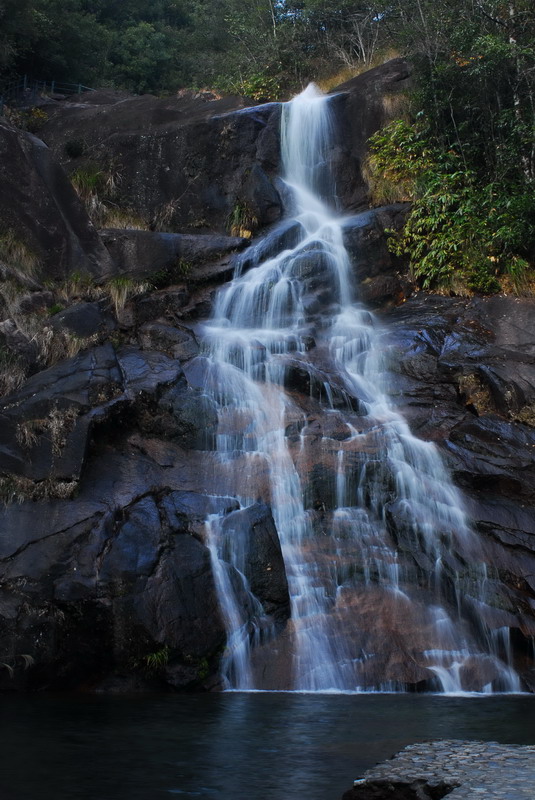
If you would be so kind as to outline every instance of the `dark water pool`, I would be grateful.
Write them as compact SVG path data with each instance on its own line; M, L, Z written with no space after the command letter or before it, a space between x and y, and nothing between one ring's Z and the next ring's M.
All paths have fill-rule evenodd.
M432 738L458 738L496 740L502 742L535 743L535 696L465 698L382 695L361 696L232 693L207 695L131 697L71 696L5 697L1 698L0 800L171 800L175 798L205 798L213 800L340 800L341 794L363 770L409 743Z

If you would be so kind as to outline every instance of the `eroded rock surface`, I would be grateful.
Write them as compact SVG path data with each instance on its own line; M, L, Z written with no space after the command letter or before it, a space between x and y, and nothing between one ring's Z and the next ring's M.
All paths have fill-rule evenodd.
M535 746L504 745L493 742L440 740L410 745L392 758L367 771L363 777L355 780L354 787L344 794L342 800L438 800L447 796L449 800L471 800L480 796L493 800L500 798L513 798L517 800L528 800L532 795L532 783L535 777Z

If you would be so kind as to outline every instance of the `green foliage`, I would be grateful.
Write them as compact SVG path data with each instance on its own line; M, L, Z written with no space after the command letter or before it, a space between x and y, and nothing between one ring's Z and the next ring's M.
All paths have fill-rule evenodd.
M398 7L401 40L413 52L417 70L417 89L412 99L413 119L398 120L371 138L370 185L380 203L390 186L397 186L403 198L414 202L405 230L390 243L395 253L408 256L414 273L424 286L491 292L502 288L520 290L532 281L535 249L535 15L526 0L512 0L507 5L485 0L474 5L462 0L437 5L425 0L418 0L419 13L409 23L410 1L406 8Z
M198 670L197 677L199 681L203 681L207 679L210 673L209 664L207 658L202 658L197 662L197 666Z
M126 88L139 93L157 89L165 89L165 78L167 68L172 58L172 51L171 42L165 32L157 29L153 24L143 21L125 28L122 36L116 38L111 52L110 59L113 64L113 79Z
M271 76L264 72L257 72L252 74L239 83L236 87L238 93L251 98L257 102L266 102L277 99L280 95L281 91L281 84L280 77L276 76Z
M57 291L61 299L68 305L76 299L81 298L88 300L93 300L98 298L102 293L100 289L96 286L94 278L90 273L79 270L75 270L69 274L67 278L59 285L52 281L45 284L51 291Z
M48 118L48 114L42 109L35 107L18 114L17 124L24 129L32 133L37 134L47 122Z
M146 668L151 672L159 672L167 666L170 656L170 649L167 645L158 650L145 656L144 661Z
M102 166L92 162L87 162L75 170L70 176L73 187L84 204L91 220L96 228L113 227L119 227L146 228L145 223L126 209L120 208L117 203L118 188L120 183L120 176L112 165Z
M103 190L105 183L105 174L97 164L87 164L75 170L70 176L72 184L77 192L82 198L86 198L92 194Z
M258 225L257 217L246 202L237 202L231 212L228 219L228 229L231 236L238 236L244 238L251 238Z
M435 138L422 116L412 124L400 121L394 122L370 139L372 170L382 171L392 181L405 187L407 198L413 201L412 209L404 229L390 239L390 248L398 255L408 255L414 276L427 288L463 287L482 292L494 292L500 290L499 275L510 275L518 289L529 268L527 260L521 256L523 248L535 235L535 204L530 189L519 181L483 182L475 171L468 168L462 156L451 148L445 152Z

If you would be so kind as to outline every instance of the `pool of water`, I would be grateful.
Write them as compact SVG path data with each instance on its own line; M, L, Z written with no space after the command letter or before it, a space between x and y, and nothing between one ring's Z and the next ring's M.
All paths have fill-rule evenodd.
M151 800L193 797L221 800L338 800L364 770L412 742L438 738L484 739L510 743L535 743L535 696L454 697L411 695L318 695L271 693L230 693L226 694L146 696L59 696L3 697L0 704L1 745L0 750L0 800Z

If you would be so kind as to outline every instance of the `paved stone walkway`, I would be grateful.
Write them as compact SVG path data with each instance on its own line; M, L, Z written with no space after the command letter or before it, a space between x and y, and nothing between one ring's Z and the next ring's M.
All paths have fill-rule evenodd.
M379 764L366 772L344 796L344 800L359 800L396 798L422 800L446 797L451 800L535 800L535 746L507 745L490 742L440 740L407 746L391 760Z

